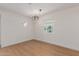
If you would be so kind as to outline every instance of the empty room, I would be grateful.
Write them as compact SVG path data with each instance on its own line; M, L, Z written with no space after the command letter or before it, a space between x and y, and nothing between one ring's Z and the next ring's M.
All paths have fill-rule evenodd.
M79 4L77 3L0 3L0 56L79 56Z

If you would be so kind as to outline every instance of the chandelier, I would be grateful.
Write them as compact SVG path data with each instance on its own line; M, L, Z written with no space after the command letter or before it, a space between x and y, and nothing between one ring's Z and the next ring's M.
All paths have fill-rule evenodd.
M43 9L39 9L38 12L39 14L37 15L35 15L32 17L34 21L39 20L39 16L41 12L42 10Z

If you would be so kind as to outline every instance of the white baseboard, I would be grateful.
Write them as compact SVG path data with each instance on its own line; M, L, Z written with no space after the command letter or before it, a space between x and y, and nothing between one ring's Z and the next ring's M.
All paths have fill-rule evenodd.
M26 39L24 40L20 40L11 42L7 42L7 43L1 45L1 49L2 48L13 45L20 43L31 40L33 40L28 38L26 41ZM3 43L4 43L4 42L3 41Z
M51 44L53 45L53 44L57 46L63 47L69 49L77 51L79 51L79 49L67 46L63 44L55 43L57 42L52 42L41 39L41 41L38 37L36 40L40 41Z

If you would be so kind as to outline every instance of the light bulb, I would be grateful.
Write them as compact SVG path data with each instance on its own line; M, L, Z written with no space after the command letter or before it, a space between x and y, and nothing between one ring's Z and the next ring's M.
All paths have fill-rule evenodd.
M24 25L25 28L27 26L27 22L25 22Z

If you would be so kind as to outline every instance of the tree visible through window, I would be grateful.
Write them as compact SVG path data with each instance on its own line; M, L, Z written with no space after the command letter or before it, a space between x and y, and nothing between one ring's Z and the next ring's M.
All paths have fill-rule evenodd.
M44 27L44 31L49 32L47 33L52 33L53 31L53 24L49 22L50 23L46 23Z

